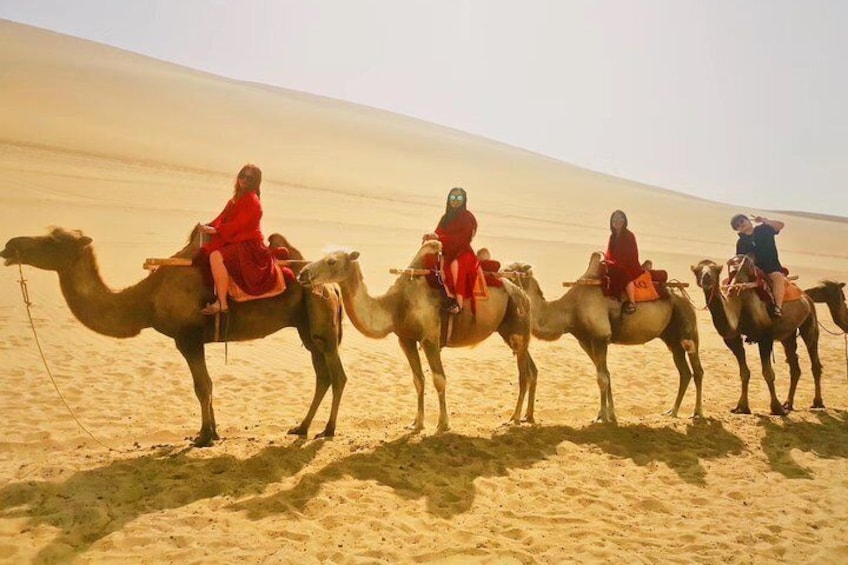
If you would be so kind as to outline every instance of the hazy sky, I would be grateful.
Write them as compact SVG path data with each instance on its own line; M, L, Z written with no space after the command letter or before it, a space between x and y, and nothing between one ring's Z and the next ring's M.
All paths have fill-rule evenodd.
M500 0L242 1L184 0L0 0L0 17L96 41L233 78L261 82L369 105L475 133L595 170L715 200L768 209L793 209L848 216L848 0Z

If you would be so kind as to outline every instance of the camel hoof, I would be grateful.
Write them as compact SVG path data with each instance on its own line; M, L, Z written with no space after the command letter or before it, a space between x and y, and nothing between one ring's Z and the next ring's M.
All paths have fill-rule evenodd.
M678 413L674 409L670 409L666 411L661 415L668 417L676 418L678 417Z
M334 429L330 429L328 428L321 432L317 434L316 433L315 439L331 438L334 437Z
M814 403L810 408L810 410L817 411L825 411L826 409L825 405L822 403Z
M411 431L411 432L416 434L422 432L424 428L423 424L419 424L418 422L413 422L413 423L409 425L404 428Z
M745 414L750 415L751 413L750 409L747 407L740 407L738 406L734 408L729 411L734 414Z
M787 412L795 411L794 410L794 405L787 402L785 402L782 406L783 410Z
M303 426L298 426L291 429L286 433L289 435L295 435L299 436L304 437L308 435L308 428L304 428Z
M787 413L780 404L775 406L773 406L771 410L771 414L777 416L785 416L788 414Z
M207 447L212 447L214 439L218 439L215 434L201 433L193 441L194 447L202 448Z
M535 424L536 422L534 417L532 416L528 416L521 420L525 423L530 424Z

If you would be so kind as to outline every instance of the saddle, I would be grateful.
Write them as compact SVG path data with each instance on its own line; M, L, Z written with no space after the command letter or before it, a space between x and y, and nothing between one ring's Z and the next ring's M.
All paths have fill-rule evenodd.
M287 279L290 283L295 281L295 276L293 272L289 267L275 264L276 281L272 289L265 293L260 295L252 295L248 294L238 286L231 276L230 276L228 295L232 300L238 302L243 302L273 297L283 293L287 287Z
M636 303L643 302L647 302L669 298L669 293L666 284L668 281L668 273L664 270L654 270L650 261L645 261L642 266L646 270L633 281L634 285L634 298ZM614 296L611 290L611 282L610 278L602 264L599 272L602 290L604 295L615 299L621 301L624 296Z
M500 262L492 260L479 261L480 266L475 279L471 301L472 312L476 312L476 301L488 300L488 287L503 287L503 281L495 275L500 267ZM447 298L445 283L441 278L443 256L439 253L423 255L423 268L429 271L425 278L431 288L440 290L443 298Z
M754 267L755 279L751 284L758 297L769 306L774 305L774 301L771 286L771 279L758 267ZM792 281L784 277L784 303L800 300L804 294L803 290ZM731 287L729 292L740 291L732 289L733 278L732 276L725 279L722 283L724 287ZM788 275L788 271L784 269L784 276Z

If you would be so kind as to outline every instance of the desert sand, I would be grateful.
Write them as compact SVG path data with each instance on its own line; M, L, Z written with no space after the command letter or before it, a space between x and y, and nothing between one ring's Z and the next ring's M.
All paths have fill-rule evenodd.
M536 424L507 425L518 389L514 360L497 335L475 348L444 350L451 431L435 433L438 406L432 384L427 382L424 432L410 435L416 400L410 370L395 338L367 339L345 321L341 356L349 378L334 439L315 440L330 411L325 399L307 440L285 435L304 416L315 385L308 354L292 328L246 343L216 344L206 346L221 439L208 449L190 447L201 417L187 366L170 339L149 329L125 341L98 335L75 319L63 299L55 273L23 267L36 334L21 296L18 266L0 268L0 414L0 561L11 563L330 563L795 562L844 563L848 558L848 369L844 335L821 332L825 411L810 411L812 382L806 350L800 346L803 373L793 414L771 417L755 346L749 346L752 415L730 414L740 392L737 366L703 309L704 297L693 284L690 295L698 311L706 419L691 420L695 390L691 386L678 419L664 416L676 394L677 374L663 342L609 348L618 426L592 424L599 400L594 368L573 337L530 344L539 372ZM248 160L263 168L264 233L282 232L308 257L318 258L328 245L357 249L370 292L380 294L392 283L389 267L406 267L424 233L434 228L450 186L464 186L480 227L474 244L490 248L497 259L531 263L548 299L563 294L562 282L582 275L591 252L605 247L611 210L625 209L643 256L678 280L695 283L688 266L706 258L724 262L733 252L735 237L727 222L735 212L759 213L787 222L779 241L782 261L809 287L822 278L848 281L848 222L818 217L736 208L605 175L432 124L320 97L221 78L84 41L0 20L0 166L2 210L0 245L13 236L46 234L50 225L81 230L93 239L102 278L116 290L147 277L142 261L177 251L195 222L213 219L230 195L235 172ZM779 346L775 354L778 394L785 397L790 377ZM52 385L48 368L70 408L92 436L81 430ZM827 308L818 305L822 326L836 330Z

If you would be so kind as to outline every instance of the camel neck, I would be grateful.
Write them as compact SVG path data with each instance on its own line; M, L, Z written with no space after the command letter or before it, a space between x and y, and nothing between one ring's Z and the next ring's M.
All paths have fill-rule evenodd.
M149 326L149 305L141 288L145 281L122 291L115 292L108 288L101 278L92 251L85 251L82 258L65 269L59 271L60 286L67 303L73 314L86 326L97 333L118 338L135 336L144 328Z
M368 337L375 338L383 338L394 330L392 313L388 303L392 300L388 294L378 297L373 297L368 294L359 263L354 261L350 276L340 283L344 305L352 324L362 333Z
M532 330L535 337L545 340L556 340L566 332L571 323L572 313L568 308L563 308L561 303L562 299L550 302L546 301L537 280L531 277L527 282L525 290L530 300L531 310Z
M717 288L711 287L710 289L704 288L705 299L713 321L713 324L717 331L722 337L727 338L734 336L738 332L739 314L739 307L731 308L730 301L726 299ZM738 303L737 299L734 304Z

